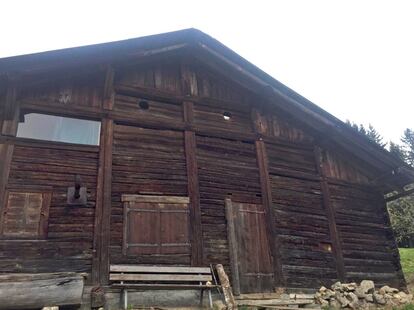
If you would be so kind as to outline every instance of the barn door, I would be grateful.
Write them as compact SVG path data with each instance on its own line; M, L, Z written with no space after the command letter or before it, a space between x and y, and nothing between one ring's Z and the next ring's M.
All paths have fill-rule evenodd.
M230 250L233 285L235 293L249 293L273 291L273 273L272 262L266 230L266 214L262 205L256 204L238 203L226 198L226 212L228 228L228 234Z
M122 195L122 199L124 207L124 225L123 248L123 254L127 256L158 255L171 256L181 254L185 254L189 255L191 252L191 247L189 235L189 197L161 196L135 195Z

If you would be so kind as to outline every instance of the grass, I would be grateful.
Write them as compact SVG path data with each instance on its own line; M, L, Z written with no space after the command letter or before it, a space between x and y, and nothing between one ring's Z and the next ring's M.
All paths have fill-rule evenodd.
M414 248L401 248L399 249L400 255L402 268L407 282L408 288L411 292L414 292Z

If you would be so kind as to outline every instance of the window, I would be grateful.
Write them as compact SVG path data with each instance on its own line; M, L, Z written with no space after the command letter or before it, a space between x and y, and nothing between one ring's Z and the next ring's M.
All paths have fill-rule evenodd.
M124 204L124 224L123 251L124 255L167 254L190 254L189 227L189 199L185 197L157 196L136 195L123 195L122 200Z
M18 126L17 137L59 142L71 143L89 145L99 145L100 127L100 122L94 121L57 116L35 113L24 114L24 121L19 123Z
M45 238L47 234L47 225L49 210L51 199L51 193L28 192L16 191L6 191L6 205L3 214L1 225L1 235L6 238L21 239L26 239Z

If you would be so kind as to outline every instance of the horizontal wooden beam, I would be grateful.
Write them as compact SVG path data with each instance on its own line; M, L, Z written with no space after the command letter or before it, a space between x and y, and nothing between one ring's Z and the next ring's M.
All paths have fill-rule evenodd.
M92 152L99 153L99 146L84 145L62 142L41 140L26 138L17 137L11 136L0 135L0 144L4 144L24 146L40 148L60 149L81 151L82 152Z
M142 45L133 50L129 49L127 52L125 48L116 46L105 53L102 52L102 47L99 48L99 53L89 53L84 51L96 48L95 46L88 46L77 48L71 48L55 51L51 51L43 53L38 53L30 55L18 56L19 57L25 57L24 65L18 68L14 68L10 66L7 68L3 68L3 72L12 72L14 76L18 81L27 83L34 82L40 77L55 73L62 74L62 71L72 70L73 71L96 67L100 68L103 63L112 63L121 66L129 65L141 62L150 58L185 49L189 45L186 43L165 44L165 42L160 42L159 46L152 48L146 48ZM46 58L45 54L53 55L53 58ZM71 59L62 60L69 55ZM117 42L118 45L124 42ZM77 53L76 57L72 56ZM107 44L105 43L100 46Z
M188 197L170 196L159 196L143 195L123 194L121 198L122 202L138 202L159 203L180 204L188 204L190 201Z
M414 193L414 187L413 189L407 190L391 196L385 198L385 200L387 203L398 199L401 198L405 197Z
M236 106L240 105L240 102L228 100L224 100L219 98L214 98L202 96L199 96L193 93L192 94L180 95L175 92L164 90L157 89L152 87L132 86L118 83L114 87L117 94L127 95L137 97L145 97L148 99L152 99L166 102L179 103L186 101L201 104L221 106Z

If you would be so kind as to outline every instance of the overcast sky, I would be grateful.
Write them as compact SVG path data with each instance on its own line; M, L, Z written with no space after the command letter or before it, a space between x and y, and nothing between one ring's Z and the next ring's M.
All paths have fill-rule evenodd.
M8 56L131 38L192 27L197 28L217 39L280 81L342 120L348 119L358 123L373 124L387 139L398 141L404 129L414 127L414 1L382 1L378 0L338 1L330 0L240 1L176 1L86 1L23 1L15 0L0 2L2 14L0 21L0 57Z

